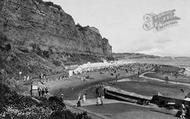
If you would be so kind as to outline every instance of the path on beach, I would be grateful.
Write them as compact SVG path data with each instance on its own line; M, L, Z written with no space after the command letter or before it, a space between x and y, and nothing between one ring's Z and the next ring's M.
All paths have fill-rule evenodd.
M145 76L145 74L152 73L156 73L154 72L144 72L146 73L142 73L139 77L151 80L162 82L166 82L166 81L162 79L149 77ZM176 81L167 81L167 83L169 83L178 85L189 86L190 88L190 84L189 83L185 83Z
M82 102L82 107L77 107L77 108L85 111L86 109L91 114L97 115L97 117L100 117L104 119L178 119L175 117L176 111L177 110L169 110L162 108L160 108L155 105L150 105L146 106L140 105L133 103L120 101L108 99L104 99L104 105L97 106L96 103L96 99L87 99L87 101L86 102ZM65 100L65 103L70 105L74 107L76 107L76 100Z

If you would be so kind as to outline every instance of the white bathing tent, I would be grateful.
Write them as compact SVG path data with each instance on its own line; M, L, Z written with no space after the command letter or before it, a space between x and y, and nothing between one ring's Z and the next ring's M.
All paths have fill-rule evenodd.
M98 69L107 68L115 66L118 66L131 63L133 62L123 61L117 61L113 62L103 62L91 63L89 62L85 64L79 66L74 70L72 70L72 73L70 71L71 76L72 75L74 74L71 74L74 72L76 74L81 74L82 72L93 71Z

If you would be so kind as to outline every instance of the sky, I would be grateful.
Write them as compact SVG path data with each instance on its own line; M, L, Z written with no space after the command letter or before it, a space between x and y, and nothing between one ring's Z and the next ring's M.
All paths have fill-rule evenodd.
M162 56L190 56L190 0L49 0L55 3L60 5L66 13L70 14L73 17L76 24L78 23L84 26L88 26L86 25L93 26L98 28L102 36L108 39L112 47L113 52L118 53L126 52L143 53ZM152 13L156 14L175 9L175 16L180 17L177 24L166 28L160 31L157 31L154 29L147 31L143 29L144 20L143 17L144 15Z

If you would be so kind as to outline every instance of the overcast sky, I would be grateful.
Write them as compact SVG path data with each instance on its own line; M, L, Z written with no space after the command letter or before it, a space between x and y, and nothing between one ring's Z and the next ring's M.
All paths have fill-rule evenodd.
M165 56L190 56L190 0L50 0L57 4L61 5L64 11L71 15L74 19L76 24L79 23L84 26L88 25L93 26L99 29L102 36L108 38L110 43L112 46L114 52L135 52L151 54ZM144 22L143 17L146 14L151 13L158 14L165 11L175 9L175 15L181 18L178 22L178 24L172 27L168 27L161 31L149 30L151 31L145 31L142 26Z

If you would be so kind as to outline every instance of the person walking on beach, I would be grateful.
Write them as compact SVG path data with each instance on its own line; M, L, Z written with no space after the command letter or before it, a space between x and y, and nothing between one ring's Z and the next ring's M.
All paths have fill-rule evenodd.
M45 92L45 88L42 88L41 93L42 97L44 97Z
M86 102L86 96L87 94L86 93L82 95L82 101L85 102Z
M184 102L182 102L181 109L181 113L180 118L183 119L187 119L185 118L186 114L186 108Z
M38 95L40 98L41 94L41 87L38 87Z
M100 85L96 88L96 99L97 97L96 105L103 105L103 95L104 97L103 93L104 93L103 87L104 86Z
M104 88L103 84L101 84L100 88L101 92L100 90L101 95L100 93L101 97L101 105L103 105L103 101L105 93L104 92Z
M48 93L48 89L49 88L45 87L45 92L46 96Z
M97 100L96 101L96 105L99 105L100 103L100 98L99 87L97 87L96 90L96 96Z
M118 80L118 76L117 73L115 77L117 83Z
M82 99L83 98L81 93L79 93L77 101L77 107L81 107L81 103Z
M63 104L64 102L64 94L62 92L61 96L61 100Z

